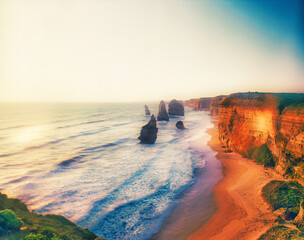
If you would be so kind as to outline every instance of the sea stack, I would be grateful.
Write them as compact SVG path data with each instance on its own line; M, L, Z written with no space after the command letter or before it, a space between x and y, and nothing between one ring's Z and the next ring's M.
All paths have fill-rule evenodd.
M157 118L158 121L169 121L169 117L166 109L165 103L162 99L159 105L159 112Z
M150 111L147 105L143 106L145 107L145 114L147 115L151 115Z
M144 125L141 130L140 135L138 138L140 141L140 143L147 144L154 144L156 140L157 136L158 129L156 126L156 120L154 116L155 115L152 115L150 120L148 124Z
M172 99L174 100L170 101L168 109L169 115L173 115L184 116L184 108L183 104L176 100L176 99Z
M185 129L184 125L182 121L178 121L176 124L177 129L184 130Z

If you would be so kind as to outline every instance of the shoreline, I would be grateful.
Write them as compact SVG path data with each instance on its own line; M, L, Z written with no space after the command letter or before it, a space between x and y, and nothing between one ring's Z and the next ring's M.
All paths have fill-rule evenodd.
M211 218L206 223L202 225L200 229L194 232L187 238L188 240L211 239L226 239L224 240L235 239L243 240L257 239L271 227L274 221L274 217L269 207L263 200L261 196L261 189L270 181L283 179L271 169L267 169L251 160L244 158L239 154L235 153L226 153L219 140L217 125L207 131L212 137L208 144L213 150L217 152L216 158L222 163L224 176L213 189L217 210Z
M181 240L185 240L190 235L197 230L213 216L217 209L216 204L214 199L213 188L220 180L223 176L221 162L217 160L216 156L217 152L211 149L208 143L211 138L206 142L203 142L202 138L192 141L189 147L195 151L200 152L204 155L201 159L205 161L205 166L197 172L194 184L185 190L178 196L177 203L170 212L164 221L161 227L149 240L166 240L170 239ZM210 135L207 129L206 134ZM213 122L212 118L211 122Z

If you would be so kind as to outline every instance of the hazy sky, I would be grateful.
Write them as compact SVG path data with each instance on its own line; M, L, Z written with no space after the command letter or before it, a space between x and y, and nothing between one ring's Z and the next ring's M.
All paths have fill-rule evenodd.
M57 102L68 101L144 101L176 98L183 99L224 94L241 91L304 92L304 70L303 6L300 0L203 0L199 1L183 0L76 0L0 0L0 101L53 101Z

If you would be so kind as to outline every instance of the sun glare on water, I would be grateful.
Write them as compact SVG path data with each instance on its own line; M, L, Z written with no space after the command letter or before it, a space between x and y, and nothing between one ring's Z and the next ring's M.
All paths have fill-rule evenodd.
M32 127L24 129L17 133L15 137L14 136L14 141L17 142L29 142L39 138L40 136L41 138L42 127Z

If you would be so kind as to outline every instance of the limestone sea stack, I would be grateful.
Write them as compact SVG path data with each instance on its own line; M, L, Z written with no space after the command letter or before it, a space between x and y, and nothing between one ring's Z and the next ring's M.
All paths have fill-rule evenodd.
M174 100L170 101L168 109L169 115L173 115L184 116L184 108L183 104L176 100L176 99L172 99Z
M145 107L145 114L147 115L151 115L150 111L147 105L143 106Z
M165 103L162 99L159 105L159 112L157 118L158 121L169 121L169 117L166 109Z
M154 116L155 115L152 115L150 120L148 124L144 125L141 130L140 135L138 138L140 141L140 143L149 144L154 144L156 140L157 136L158 129L156 126L156 120Z
M185 129L184 125L182 121L178 121L176 124L176 127L181 130L184 130Z

